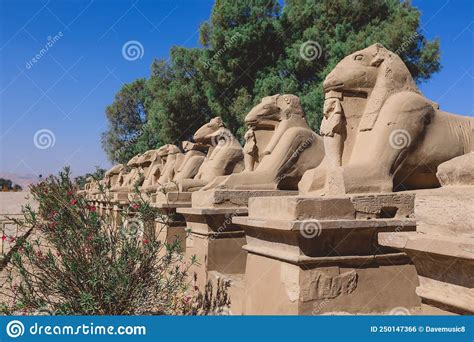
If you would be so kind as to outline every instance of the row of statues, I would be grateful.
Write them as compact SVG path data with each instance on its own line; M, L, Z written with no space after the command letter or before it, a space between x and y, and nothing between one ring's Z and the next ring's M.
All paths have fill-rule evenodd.
M219 116L204 125L194 134L193 142L183 141L181 148L171 144L135 156L125 165L116 165L105 174L102 184L109 185L110 192L131 192L135 186L148 193L162 190L186 192L214 189L240 189L299 190L301 194L322 195L337 195L349 193L386 192L409 189L431 188L440 186L438 166L457 157L472 169L474 122L472 118L451 114L440 110L437 104L425 98L418 89L409 71L399 56L377 43L344 58L325 79L323 86L325 92L324 115L319 135L312 131L306 120L304 111L297 96L288 94L265 97L244 118L248 128L243 148ZM85 190L93 194L99 192L99 185L90 179Z

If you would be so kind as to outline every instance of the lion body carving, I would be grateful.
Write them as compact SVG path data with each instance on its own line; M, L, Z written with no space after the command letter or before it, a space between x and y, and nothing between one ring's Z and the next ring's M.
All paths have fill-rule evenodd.
M247 114L245 121L250 130L246 133L246 143L244 147L245 159L245 172L217 178L202 190L214 188L227 189L246 189L293 190L297 189L298 183L306 170L316 167L323 159L324 151L321 137L312 131L308 125L298 97L290 94L282 95L278 94L273 96L266 97Z
M215 117L195 132L194 137L195 143L202 148L206 146L208 150L204 160L202 160L198 170L194 177L186 178L182 177L175 182L168 183L164 188L168 191L173 191L190 192L199 190L217 177L243 171L244 166L243 159L243 152L242 148L231 132L225 127L221 117Z
M345 57L324 80L324 88L326 93L324 127L329 128L324 137L326 157L319 167L307 172L298 186L302 193L330 193L333 187L344 193L377 192L388 192L396 190L440 187L436 174L438 165L448 160L468 153L473 150L473 134L474 122L472 118L456 115L439 110L438 106L421 94L402 60L379 44L374 45ZM326 123L340 120L343 128ZM339 184L331 187L331 182Z

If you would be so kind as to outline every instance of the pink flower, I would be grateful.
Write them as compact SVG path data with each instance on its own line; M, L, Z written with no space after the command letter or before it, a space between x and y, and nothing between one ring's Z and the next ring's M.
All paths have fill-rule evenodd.
M71 202L72 205L76 205L77 204L77 200L76 199L72 199Z
M4 242L7 238L8 237L4 234L3 233L2 239Z
M138 205L140 204L133 204L132 207L134 210L138 210L140 206Z
M150 243L149 242L149 240L145 238L144 240L143 238L143 243L146 244Z

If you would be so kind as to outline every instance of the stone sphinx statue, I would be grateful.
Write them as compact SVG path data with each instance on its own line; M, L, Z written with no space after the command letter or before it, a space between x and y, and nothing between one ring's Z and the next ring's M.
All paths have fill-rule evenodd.
M86 181L84 185L84 192L89 193L92 191L93 191L95 181L93 177L90 176L86 178Z
M239 172L243 171L244 165L242 148L231 132L225 127L221 117L215 117L208 123L202 126L194 135L193 139L199 148L206 146L208 150L207 154L202 162L196 175L192 178L187 178L177 179L171 183L167 184L165 188L169 191L192 192L200 189L205 186L217 177Z
M206 156L203 151L207 151L207 147L199 144L193 143L189 141L183 141L182 146L185 153L184 154L174 145L165 145L162 152L163 158L164 156L165 150L170 151L179 151L176 153L170 154L170 158L165 161L169 164L162 168L164 177L159 177L155 183L155 186L147 188L156 191L160 189L165 189L168 191L177 189L176 183L184 179L193 178L197 173Z
M194 178L205 159L205 153L208 149L208 147L200 144L187 141L182 141L182 147L185 152L184 154L179 155L175 165L174 171L173 182L180 182L184 179L189 179Z
M177 168L180 161L182 161L184 156L178 147L172 144L167 144L157 149L145 152L148 156L148 161L149 163L148 168L144 169L143 178L143 182L140 189L143 191L148 193L157 191L162 185L167 183L173 179Z
M125 166L122 164L117 164L110 169L105 173L103 181L104 181L104 187L105 189L115 187L113 186L119 185L122 183L123 179L122 171L124 170Z
M180 160L183 155L181 151L176 145L170 144L166 144L158 149L158 154L162 162L161 176L157 180L158 187L169 182L173 180L175 173L177 165L178 160Z
M118 178L121 179L121 182L119 181L114 185L110 188L110 192L128 192L133 190L134 184L140 177L140 166L139 162L142 155L138 154L131 158L128 162L126 166L124 166Z
M150 164L146 173L144 173L144 178L143 182L141 186L141 190L147 192L156 190L157 186L157 182L161 175L161 172L163 168L163 162L161 159L159 149L153 149L155 150L150 150L144 153L148 153L149 155Z
M204 190L213 188L228 189L243 189L296 190L299 182L305 171L314 168L319 165L324 156L324 151L322 139L310 129L306 121L303 109L297 96L289 94L282 95L278 94L273 96L266 97L246 115L245 122L249 128L245 136L246 142L244 148L245 168L244 172L218 178L204 188Z
M93 189L89 190L91 195L97 195L103 192L110 190L112 187L121 186L122 180L123 180L122 173L125 167L123 164L117 164L107 171L105 173L104 178L97 182Z
M320 166L305 173L299 185L300 192L317 194L332 193L389 192L395 190L430 188L441 186L435 174L440 164L473 151L473 132L474 122L472 118L456 115L440 110L437 104L425 98L418 89L409 71L399 56L377 43L350 55L341 60L323 82L325 93L325 116L321 125L321 134L324 140L325 158Z

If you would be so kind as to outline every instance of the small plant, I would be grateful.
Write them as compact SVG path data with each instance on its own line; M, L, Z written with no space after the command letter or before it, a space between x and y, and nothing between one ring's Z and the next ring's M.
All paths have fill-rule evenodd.
M15 223L32 229L30 236L17 240L10 259L10 271L7 281L1 288L2 296L7 299L0 308L5 314L20 313L30 314L45 311L53 314L72 315L128 315L148 313L159 314L207 314L211 310L201 310L205 305L198 289L190 287L188 283L188 270L193 261L185 262L179 243L165 244L158 240L155 231L155 220L161 214L140 196L117 216L102 213L78 191L76 186L70 179L70 172L67 168L57 176L51 176L29 189L39 205L37 212L26 206L21 220L13 219ZM107 196L107 189L101 189L105 199L102 206L113 207Z

